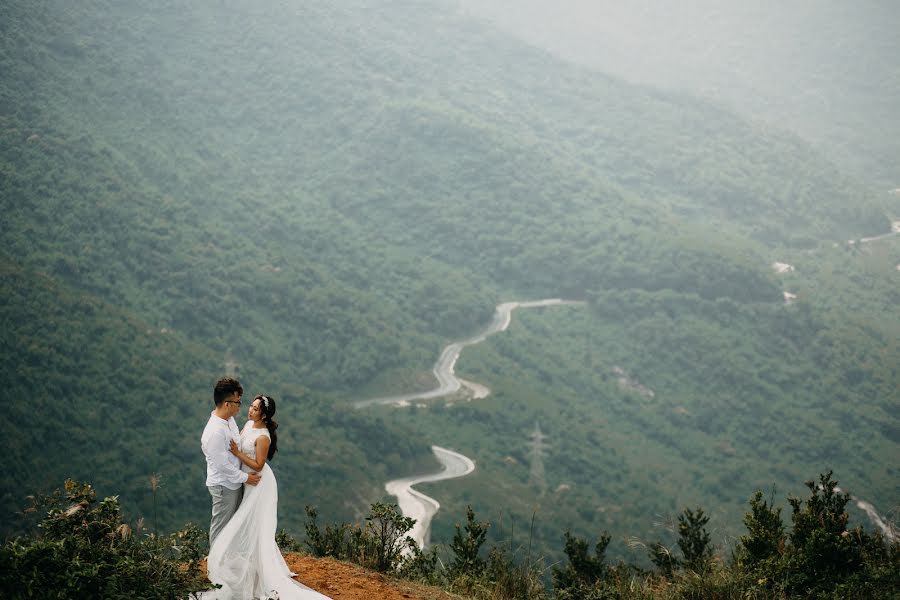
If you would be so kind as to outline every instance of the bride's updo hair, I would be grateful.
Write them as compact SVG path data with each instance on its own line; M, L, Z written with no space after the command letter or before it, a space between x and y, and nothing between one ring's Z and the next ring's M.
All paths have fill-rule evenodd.
M278 424L273 417L276 411L276 407L274 399L270 396L264 395L257 395L253 400L259 400L264 422L270 435L271 443L269 447L267 459L271 460L274 456L277 450L277 438L276 431Z

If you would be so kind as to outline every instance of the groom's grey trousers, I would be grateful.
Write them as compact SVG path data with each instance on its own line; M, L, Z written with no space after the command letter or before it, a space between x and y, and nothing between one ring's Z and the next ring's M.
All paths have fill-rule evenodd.
M212 514L209 535L211 548L213 542L234 514L240 504L243 494L243 486L233 490L223 486L207 486L212 499Z

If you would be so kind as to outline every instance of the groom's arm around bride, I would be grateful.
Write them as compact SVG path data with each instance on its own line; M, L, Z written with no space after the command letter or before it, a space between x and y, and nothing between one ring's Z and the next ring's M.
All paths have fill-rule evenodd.
M210 546L238 508L242 498L243 484L256 485L261 477L256 473L246 473L240 469L240 462L229 450L231 440L239 441L240 435L234 417L240 410L243 388L237 380L230 378L222 378L216 384L214 390L215 411L213 410L201 438L201 444L207 463L207 475L206 484L212 499L212 512L210 528Z

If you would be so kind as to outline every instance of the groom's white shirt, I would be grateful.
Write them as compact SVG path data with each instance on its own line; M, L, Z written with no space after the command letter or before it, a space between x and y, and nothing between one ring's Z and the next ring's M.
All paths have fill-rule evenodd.
M201 437L201 446L207 460L207 486L223 486L230 489L238 489L248 478L248 474L240 469L240 460L230 452L229 445L231 439L240 444L240 433L233 417L226 421L212 413Z

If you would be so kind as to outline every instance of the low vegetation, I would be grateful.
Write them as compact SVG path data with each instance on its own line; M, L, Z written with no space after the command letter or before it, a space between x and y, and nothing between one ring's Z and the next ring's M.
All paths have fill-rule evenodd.
M832 243L885 232L900 213L900 196L877 194L791 136L747 122L706 102L658 92L568 65L467 18L443 0L404 3L339 0L243 5L37 0L0 2L0 252L0 374L8 398L7 467L0 475L0 536L29 534L16 515L26 491L48 492L67 477L91 481L101 497L117 493L123 515L144 514L160 532L203 519L207 500L197 437L211 408L210 387L226 365L237 365L244 388L277 396L284 443L276 460L284 528L301 532L305 504L316 504L325 523L351 519L384 498L384 481L435 468L430 445L450 446L479 462L475 474L442 486L432 539L449 543L468 506L494 524L484 537L479 575L461 566L457 589L476 590L482 577L521 583L503 567L565 561L560 531L584 538L604 530L612 537L602 564L637 563L616 544L626 534L654 540L653 517L703 505L715 541L741 524L743 492L773 483L785 491L824 464L835 467L847 487L886 511L896 499L897 466L900 426L896 412L900 238L832 247ZM518 313L508 332L462 354L459 373L493 390L484 401L363 412L349 408L354 399L427 388L439 349L488 323L498 301L552 297L584 299L587 307ZM676 579L686 572L676 540L655 546ZM407 570L421 574L453 564L425 551ZM545 456L527 438L538 422L552 449ZM390 564L392 555L366 552L360 560ZM530 545L520 549L512 529L529 531ZM773 261L795 264L796 272L775 274ZM798 297L784 307L783 291Z
M318 527L315 509L308 509L306 547L316 556L331 556L445 588L462 596L480 599L545 599L568 600L706 598L764 599L779 598L895 598L900 591L900 542L886 540L880 533L848 528L848 495L839 492L830 472L805 483L810 493L806 499L789 497L791 526L787 529L778 510L757 491L743 520L747 531L729 557L719 556L706 527L709 519L701 508L685 508L679 518L675 544L652 543L647 549L653 568L621 562L609 565L605 552L612 538L602 533L592 547L589 541L564 532L565 562L548 566L531 555L530 544L511 549L508 543L485 547L488 522L479 522L469 506L465 525L456 524L451 544L422 552L411 538L402 538L413 524L390 506L375 505L365 527L346 524ZM397 562L377 564L372 558L383 554L395 557ZM291 539L285 548L297 551L301 546ZM386 537L377 533L386 525L392 534ZM370 527L372 520L380 522L379 528Z
M423 551L407 535L415 520L403 516L395 505L375 503L362 525L342 523L319 526L316 509L307 507L306 540L301 544L283 530L276 538L283 551L307 551L316 556L349 561L386 574L439 586L463 597L481 600L572 600L708 598L762 599L779 598L896 598L900 591L900 543L857 527L849 530L846 508L850 496L839 491L830 471L807 483L807 498L790 497L790 528L786 527L778 510L757 491L743 520L747 531L729 557L720 556L712 544L703 510L686 508L678 519L677 538L671 547L657 541L648 548L653 569L623 562L608 564L605 554L611 536L602 533L591 550L589 541L564 532L565 562L548 566L531 555L530 545L511 548L509 543L485 547L490 522L478 521L473 510L468 507L466 523L457 525L451 544ZM29 535L7 541L0 550L0 589L9 599L56 598L181 598L210 586L201 575L200 562L207 552L205 532L192 524L173 534L160 536L124 522L116 496L99 499L91 485L67 480L64 489L33 500L29 513L43 512L43 519Z
M99 498L91 485L68 480L63 489L46 496L32 498L32 506L25 510L31 513L44 512L36 531L28 536L7 541L0 550L0 595L9 599L135 598L170 599L208 588L209 584L201 575L200 562L205 556L206 531L190 525L171 535L159 536L144 529L142 523L131 526L124 522L117 496Z

